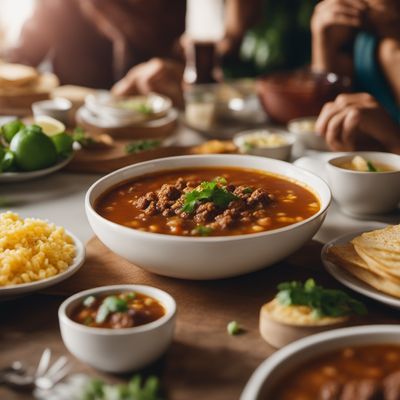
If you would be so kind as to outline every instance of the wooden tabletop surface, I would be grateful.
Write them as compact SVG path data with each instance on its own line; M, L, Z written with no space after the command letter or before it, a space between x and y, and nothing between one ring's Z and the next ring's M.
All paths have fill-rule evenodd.
M72 372L86 372L94 376L100 376L108 381L125 380L129 378L102 374L81 363L67 352L62 342L58 326L57 309L67 294L88 288L106 284L137 283L151 284L167 291L174 297L178 305L178 313L175 337L172 345L164 357L145 371L157 374L161 379L166 398L173 400L204 399L223 400L238 399L245 384L256 367L275 350L262 340L258 332L259 307L275 295L276 287L279 282L287 280L314 278L320 283L329 287L341 287L323 269L320 259L321 244L312 241L299 252L279 264L255 273L231 279L204 282L186 281L160 277L145 272L108 251L97 239L92 239L87 246L87 260L82 270L68 281L52 290L52 294L38 294L0 303L0 368L20 359L29 365L36 365L44 348L50 347L54 356L67 355L72 364ZM400 315L389 308L362 297L369 310L369 315L360 323L400 323ZM17 393L0 386L0 399L23 400L33 398L28 394ZM237 320L245 329L245 333L232 337L226 333L226 324L232 320Z

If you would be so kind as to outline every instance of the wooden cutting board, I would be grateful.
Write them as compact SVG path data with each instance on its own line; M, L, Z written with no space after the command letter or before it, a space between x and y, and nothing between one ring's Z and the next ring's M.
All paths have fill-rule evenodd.
M132 142L132 140L114 139L112 146L103 148L97 148L82 149L76 152L71 162L67 165L65 169L73 172L86 173L108 173L120 168L137 163L165 157L177 156L194 154L231 153L237 152L236 148L231 141L210 141L198 146L168 146L156 148L157 149L143 151L135 154L127 154L125 149L127 144Z
M312 276L320 283L329 287L341 287L323 269L320 259L321 244L311 241L297 253L276 265L258 272L235 278L213 281L189 281L167 278L148 273L124 260L107 249L96 237L87 243L87 261L81 270L72 278L51 290L52 294L67 295L96 286L127 283L146 284L158 287L170 293L176 300L178 307L176 334L172 345L162 362L152 367L160 374L170 400L181 400L209 398L215 400L227 400L238 399L243 387L256 367L275 350L261 339L258 330L259 310L263 303L270 300L275 294L277 283L288 280L304 280ZM366 301L371 314L360 323L400 322L390 309ZM236 320L245 328L245 334L233 337L229 336L226 331L226 324L232 320Z
M128 140L115 140L113 146L109 148L97 149L83 149L76 152L71 162L66 166L65 170L81 173L108 173L120 168L137 163L154 159L182 155L186 155L191 153L191 148L180 146L172 146L162 147L152 150L145 151L135 154L127 154L125 150L125 146L132 141Z

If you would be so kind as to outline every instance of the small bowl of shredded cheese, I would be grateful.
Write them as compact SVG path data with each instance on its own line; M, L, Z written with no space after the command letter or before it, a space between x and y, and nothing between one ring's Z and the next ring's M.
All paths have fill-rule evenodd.
M60 281L71 275L84 263L84 247L80 241L63 228L43 220L32 218L22 218L17 213L9 212L0 213L0 296L5 294L10 295L14 288L19 293L31 291L33 287L38 289Z
M241 153L249 154L287 161L290 160L293 145L296 139L294 135L283 131L264 129L257 129L259 130L254 130L242 132L236 135L233 140L235 145L236 145Z

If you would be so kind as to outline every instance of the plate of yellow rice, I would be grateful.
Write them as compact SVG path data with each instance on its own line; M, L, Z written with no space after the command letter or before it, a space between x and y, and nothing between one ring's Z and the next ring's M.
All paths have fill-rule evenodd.
M63 228L47 221L34 218L22 218L17 214L10 211L0 214L0 298L19 295L43 289L58 283L74 274L83 264L85 257L85 249L82 243L72 234Z

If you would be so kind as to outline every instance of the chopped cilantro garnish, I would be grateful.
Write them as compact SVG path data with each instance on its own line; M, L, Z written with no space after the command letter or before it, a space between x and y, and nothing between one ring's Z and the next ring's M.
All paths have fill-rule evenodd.
M206 236L210 235L213 231L213 228L202 225L197 225L195 228L196 233L202 236Z
M219 177L219 176L215 178L214 181L221 185L227 185L227 181L225 177Z
M256 147L253 143L249 142L245 141L247 142L244 142L244 147L245 151L250 151L254 149Z
M249 187L245 188L242 192L244 194L249 194L253 192L253 189Z
M367 161L368 172L378 172L378 170L371 161Z
M278 291L277 298L279 303L285 306L296 305L302 305L310 307L313 311L313 314L316 319L324 317L338 317L347 316L352 314L363 315L368 313L363 303L350 297L348 294L340 290L326 289L317 285L313 279L309 279L304 283L296 281L281 283L278 287Z
M152 140L148 139L150 140L141 140L130 143L126 145L125 149L128 154L134 154L149 150L152 150L157 148L161 146L161 141L159 140Z
M199 187L190 192L185 195L184 202L182 209L183 212L192 213L199 202L209 201L214 203L217 207L222 208L227 207L229 203L238 198L234 194L228 191L224 185L226 180L221 182L218 178L210 182L202 182Z

